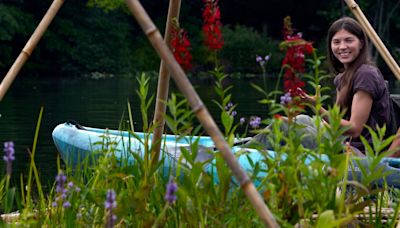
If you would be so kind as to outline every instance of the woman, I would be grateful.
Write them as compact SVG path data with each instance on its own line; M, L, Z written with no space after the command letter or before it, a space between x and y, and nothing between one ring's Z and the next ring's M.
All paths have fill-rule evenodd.
M357 21L348 17L344 17L334 22L328 30L328 60L336 74L334 81L336 88L336 103L342 110L346 110L345 117L341 121L341 125L350 128L344 133L348 137L351 145L361 151L364 151L364 147L360 139L360 135L366 138L369 143L372 144L372 139L367 128L363 126L367 125L376 131L377 126L382 127L389 122L390 118L389 103L389 92L385 81L379 70L373 63L370 57L368 41L366 36L362 28ZM313 103L315 99L305 94L302 97L305 101ZM323 108L320 112L327 112Z
M372 138L368 130L365 126L366 125L376 130L377 126L382 127L389 122L389 92L384 79L378 68L374 64L371 60L369 50L368 40L360 24L352 18L345 17L337 20L329 27L327 40L328 48L328 60L336 75L334 82L336 89L336 103L341 109L346 111L344 117L341 121L341 125L348 128L345 135L351 146L364 153L365 150L360 138L361 135L372 145ZM315 148L315 130L314 121L309 117L304 115L296 116L296 120L307 127L302 130L306 132L308 139L306 143L302 143L304 147ZM310 96L299 89L300 97L304 102L314 105L315 101L314 97ZM266 137L259 135L254 138L266 144ZM321 107L320 113L325 117L326 110Z

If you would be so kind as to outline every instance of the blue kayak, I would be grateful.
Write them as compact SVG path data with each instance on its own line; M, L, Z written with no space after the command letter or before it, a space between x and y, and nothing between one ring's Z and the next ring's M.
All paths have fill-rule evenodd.
M135 156L130 155L133 151L138 154L143 153L146 141L149 148L152 142L152 134L148 133L123 131L86 127L74 123L66 122L55 127L52 134L54 143L62 158L67 164L75 166L84 159L92 155L97 152L111 150L119 160L126 160L133 162ZM215 147L214 143L211 137L207 136L181 136L164 134L161 141L161 149L164 154L177 160L180 157L182 148L190 149L190 145L195 142L199 145L198 160L204 161L208 158L212 158ZM239 143L246 139L237 139L235 143ZM234 147L233 151L239 151L241 147ZM254 159L259 160L262 158L253 155Z
M146 145L150 148L152 141L152 134L139 132L132 133L132 132L87 127L71 122L67 122L57 125L52 133L53 140L58 151L63 161L72 167L76 166L86 159L90 158L95 159L101 152L108 151L112 151L119 160L130 163L134 162L135 158L132 153L143 157L143 152ZM212 138L208 136L181 136L165 134L162 138L161 143L161 149L164 159L164 169L167 170L174 166L181 156L181 150L184 148L190 151L191 144L196 141L199 145L196 160L200 162L211 161L209 165L205 166L207 172L211 172L215 164L214 153L216 149ZM242 168L250 174L254 172L254 164L267 158L274 159L278 154L273 151L260 151L239 146L233 146L232 151L236 156ZM394 158L385 158L379 164L377 168L382 170L388 174L385 179L379 179L374 182L377 186L383 186L385 182L390 186L400 188L400 159ZM352 180L362 181L362 170L366 170L370 173L374 171L368 170L369 162L367 158L357 158L353 160L354 168L349 168L349 179ZM267 168L264 162L260 162L261 168L257 175L257 180L262 180L266 175ZM308 157L304 162L309 163L316 159L320 159L323 162L329 164L329 160L327 156L322 155L318 157ZM241 139L237 139L237 143L246 140ZM284 158L285 155L279 155Z
M133 133L125 131L102 129L83 126L73 123L68 122L57 125L52 133L53 140L58 151L63 161L74 168L86 159L96 159L99 155L105 151L111 151L123 165L124 162L133 163L136 156L131 153L135 153L143 158L144 146L150 147L152 142L152 134L148 133L138 132ZM181 136L164 134L161 141L161 146L162 158L164 161L163 170L170 170L170 168L176 167L176 163L181 159L181 150L184 148L190 151L191 144L195 142L199 145L195 162L202 162L211 161L205 166L206 172L212 172L215 167L215 163L214 154L216 150L214 143L211 137L207 136ZM258 161L264 160L266 156L272 157L276 154L272 151L262 152L252 149L242 148L239 146L234 146L231 152L236 153L238 161L244 170L252 173L254 170L253 166ZM257 174L257 178L261 178L266 176L265 172L261 171ZM260 168L267 171L266 166L262 163ZM247 139L237 139L235 143L239 143Z

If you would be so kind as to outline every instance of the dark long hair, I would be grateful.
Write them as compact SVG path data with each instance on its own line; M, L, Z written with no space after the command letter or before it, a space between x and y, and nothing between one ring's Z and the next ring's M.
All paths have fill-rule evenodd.
M365 33L359 23L355 20L349 17L342 17L334 22L330 27L328 31L327 42L327 46L328 60L335 74L342 73L340 84L340 93L338 94L337 103L341 108L348 108L351 104L351 95L350 91L352 86L352 78L357 70L361 65L366 64L375 65L371 60L370 50L367 37ZM345 69L344 65L335 57L332 51L331 45L332 39L335 34L343 29L357 37L363 45L358 56L353 62L349 63L348 67Z

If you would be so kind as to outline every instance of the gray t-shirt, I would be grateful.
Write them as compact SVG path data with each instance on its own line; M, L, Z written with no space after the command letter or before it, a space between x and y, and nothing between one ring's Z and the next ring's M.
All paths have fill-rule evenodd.
M352 79L351 97L353 97L356 92L360 90L364 91L371 95L373 101L371 111L368 119L366 125L376 130L376 126L383 127L384 124L388 125L390 118L389 101L389 91L385 81L379 69L374 66L370 65L364 64L357 70ZM351 141L351 145L357 148L362 151L365 150L360 138L352 138ZM364 127L361 135L367 139L370 144L372 144L372 139L368 129ZM342 74L340 74L335 77L334 82L336 88L341 88L341 78ZM349 119L351 115L351 103L347 111L345 118Z

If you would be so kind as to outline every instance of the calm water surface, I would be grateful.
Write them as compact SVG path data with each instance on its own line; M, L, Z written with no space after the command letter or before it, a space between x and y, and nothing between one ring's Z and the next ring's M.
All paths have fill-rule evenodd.
M74 120L85 126L114 129L118 129L122 120L127 120L127 99L131 103L136 131L141 129L139 101L136 91L138 85L136 79L118 78L102 79L98 80L79 78L57 79L49 77L41 78L33 78L20 75L15 81L0 104L0 142L11 140L15 142L16 156L13 169L14 174L27 171L29 161L28 151L32 148L35 129L37 123L40 107L44 106L44 112L38 142L35 162L44 179L52 179L57 173L57 158L58 154L51 138L51 133L55 126L68 120ZM233 86L231 91L233 102L237 104L238 117L248 117L252 115L267 116L267 109L256 101L263 97L250 86L250 81L261 86L263 80L251 79L229 79L228 84ZM219 110L211 99L218 99L213 89L214 84L210 80L195 84L196 90L210 112L215 118L220 114ZM400 85L393 80L390 84L391 93L400 93ZM155 78L151 83L150 93L155 95L157 82ZM268 91L275 87L275 79L267 79ZM172 82L170 91L177 91ZM0 168L5 170L1 161ZM154 107L149 111L153 112Z

